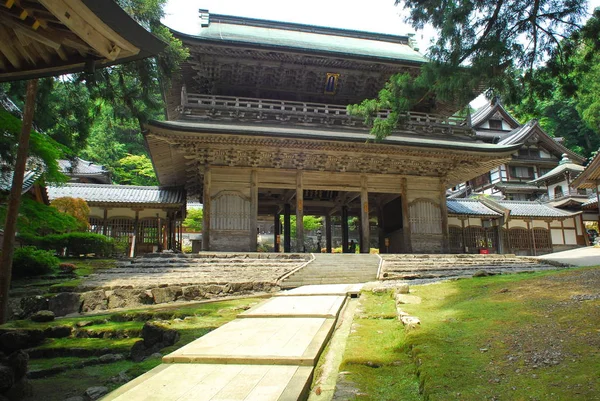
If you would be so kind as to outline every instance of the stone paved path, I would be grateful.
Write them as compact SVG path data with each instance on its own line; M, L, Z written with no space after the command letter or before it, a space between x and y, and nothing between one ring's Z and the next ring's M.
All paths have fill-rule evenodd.
M102 401L140 401L144 400L177 401L191 400L214 401L218 400L241 401L294 401L307 399L314 367L333 330L338 316L348 296L359 293L361 285L313 285L279 293L272 298L241 314L238 318L164 357L163 364L128 383L106 396Z

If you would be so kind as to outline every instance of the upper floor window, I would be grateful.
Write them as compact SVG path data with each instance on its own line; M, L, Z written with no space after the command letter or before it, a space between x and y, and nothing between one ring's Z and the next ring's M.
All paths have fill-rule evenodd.
M540 153L539 149L535 148L523 148L519 149L519 157L539 158L540 157Z
M563 196L563 191L562 186L559 185L554 188L554 198L558 198Z
M531 167L519 166L514 166L510 168L511 177L516 178L522 178L533 179L533 168Z
M502 120L494 119L490 119L489 122L489 128L491 129L502 130Z

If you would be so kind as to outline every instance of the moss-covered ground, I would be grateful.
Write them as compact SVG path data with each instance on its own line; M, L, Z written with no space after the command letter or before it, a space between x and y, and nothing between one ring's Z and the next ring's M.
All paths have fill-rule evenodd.
M349 338L341 369L343 373L339 384L351 400L424 400L433 401L462 400L600 400L600 267L563 271L466 279L429 285L411 286L411 293L422 298L422 304L401 305L402 310L421 319L420 327L407 330L393 317L395 306L390 293L376 294L365 292L361 298L361 312L356 315L353 330Z

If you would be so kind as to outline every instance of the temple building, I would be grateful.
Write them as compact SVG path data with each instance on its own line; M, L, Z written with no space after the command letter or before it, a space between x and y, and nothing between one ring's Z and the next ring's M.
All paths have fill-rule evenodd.
M467 119L452 117L463 105L441 103L432 98L425 98L404 116L404 121L394 133L379 143L374 141L362 119L349 115L346 106L375 96L392 74L402 72L417 75L426 60L412 48L410 37L371 33L202 13L198 31L192 35L173 32L190 50L190 57L181 67L181 75L173 79L167 94L167 121L151 121L146 126L145 137L160 185L171 187L184 187L190 200L198 200L204 207L203 251L256 251L258 219L272 218L276 251L305 251L304 215L323 216L326 223L323 238L327 250L331 249L332 216L341 219L343 250L347 250L349 217L359 218L360 252L368 252L370 243L375 242L382 252L407 253L413 252L432 253L450 251L446 190L509 161L522 143L480 143ZM376 220L378 237L372 241L370 220ZM291 215L296 215L295 241L291 240ZM279 232L280 215L284 219L283 234Z

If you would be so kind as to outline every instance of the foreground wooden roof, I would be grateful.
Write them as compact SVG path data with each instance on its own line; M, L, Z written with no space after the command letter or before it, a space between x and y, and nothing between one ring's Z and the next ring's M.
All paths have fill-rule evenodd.
M91 71L95 68L152 56L161 51L165 44L142 27L112 0L5 0L0 8L0 82L63 74L86 70Z

